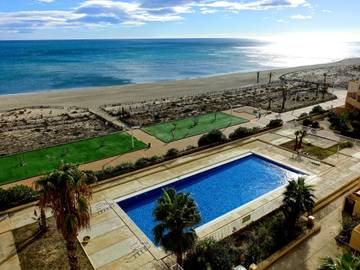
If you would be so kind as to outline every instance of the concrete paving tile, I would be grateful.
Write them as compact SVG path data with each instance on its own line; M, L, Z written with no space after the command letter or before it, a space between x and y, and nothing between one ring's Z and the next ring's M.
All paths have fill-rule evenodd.
M125 226L120 227L95 238L90 240L89 242L84 248L89 255L90 255L103 249L107 247L108 246L110 246L127 239L133 236L132 232Z
M90 257L96 268L98 268L116 260L124 256L129 255L129 254L134 251L130 248L135 245L139 241L134 237L132 237L127 239L110 246L108 246L105 248L97 252L90 255Z
M109 209L105 211L107 212L99 213L92 213L91 220L90 219L91 225L91 226L95 225L99 223L101 223L107 220L115 217L116 215L116 213L111 209Z
M108 270L119 269L123 270L148 269L154 269L152 265L154 258L149 252L145 252L140 255L136 256L132 255L125 256L111 262L103 266L98 268L100 270Z
M78 236L79 239L81 239L85 236L88 235L93 239L107 233L120 227L125 225L123 221L118 217L117 216L103 222L92 225L90 229L86 229L81 231Z
M1 234L8 231L12 230L12 225L10 221L10 219L7 214L5 215L0 216L0 234Z
M4 233L0 234L0 269L3 270L19 270L21 269L19 259L17 255L14 239L13 235L11 231L9 231Z
M35 222L33 218L32 218L34 215L34 210L38 210L38 208L36 207L30 207L25 209L24 209L21 211L9 214L10 221L14 229L22 227L26 225L31 224Z

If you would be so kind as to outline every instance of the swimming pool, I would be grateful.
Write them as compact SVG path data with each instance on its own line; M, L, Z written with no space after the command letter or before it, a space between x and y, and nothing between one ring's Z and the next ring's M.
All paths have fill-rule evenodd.
M280 164L258 155L252 153L224 164L184 178L178 181L173 182L122 200L117 201L118 204L144 233L149 239L153 241L152 229L156 225L152 213L157 200L162 194L162 189L168 187L174 188L179 192L189 192L197 203L201 213L202 219L199 226L207 223L251 201L285 184L289 180L306 174L297 170Z

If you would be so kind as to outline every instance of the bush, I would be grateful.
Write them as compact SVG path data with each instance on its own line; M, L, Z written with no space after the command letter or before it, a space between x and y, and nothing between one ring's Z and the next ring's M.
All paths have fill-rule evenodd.
M314 106L309 114L312 115L319 114L321 114L327 111L325 110L319 105L316 106Z
M239 127L233 132L229 135L229 137L232 141L233 140L244 138L252 135L258 133L261 129L257 127L251 128Z
M307 118L308 116L308 114L304 112L303 114L302 112L298 118L299 119Z
M13 207L30 202L35 200L38 194L38 193L31 188L31 187L23 185L18 185L8 189L4 189L0 188L0 210L4 210Z
M193 251L188 254L185 260L184 265L184 270L205 270L209 269L220 270L231 270L235 265L239 254L235 247L225 242L217 242L212 239L205 239L198 242L196 246Z
M270 120L270 121L267 126L268 128L272 128L281 127L283 124L283 120L279 119L274 119Z
M205 146L217 143L225 142L226 140L226 136L219 130L213 130L208 133L203 135L202 135L198 141L198 147Z
M120 175L120 174L128 172L135 168L135 165L132 163L123 163L113 167L109 166L105 168L102 170L94 172L94 174L97 178L98 182L99 181L113 177Z
M312 121L308 118L307 118L303 120L303 125L306 126L310 126L312 123Z
M335 112L331 111L330 113L329 111L328 118L328 119L332 126L334 126L338 125L338 124L340 120L338 116Z
M152 162L147 158L139 158L135 163L135 167L138 168L142 168L148 165L150 165L148 164Z
M340 233L337 237L341 242L349 243L353 229L360 223L360 218L346 215L343 218L342 225L342 229Z
M354 146L353 142L349 141L344 141L346 142L342 142L339 144L341 149L348 148L352 148Z
M311 128L320 128L320 123L317 121L313 121L315 122L312 122L311 126L313 127Z
M287 229L284 215L281 213L277 213L276 215L270 216L262 221L255 225L253 230L247 232L243 235L244 239L243 239L246 244L242 246L241 251L242 257L241 264L248 267L252 263L258 263L268 257L275 252L290 242L294 237L290 235L289 231Z
M166 158L173 158L178 156L179 152L179 150L175 148L170 148L172 149L169 149L165 155Z

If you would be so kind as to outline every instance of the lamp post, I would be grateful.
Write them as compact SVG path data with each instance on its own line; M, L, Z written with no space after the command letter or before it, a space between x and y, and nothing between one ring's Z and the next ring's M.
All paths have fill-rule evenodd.
M134 142L135 144L134 140L133 131L134 128L140 128L137 126L132 127L132 128L126 125L124 126L125 128L128 132L131 138L131 148L134 149L135 147Z
M233 115L233 108L230 102L227 102L230 107L230 114Z

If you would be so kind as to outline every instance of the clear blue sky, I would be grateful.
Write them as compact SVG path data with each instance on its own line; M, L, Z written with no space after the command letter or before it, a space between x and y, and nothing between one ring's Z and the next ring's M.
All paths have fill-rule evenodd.
M80 38L146 38L169 37L258 37L302 32L341 33L360 37L360 22L359 18L360 0L222 0L0 0L0 39L57 39Z

